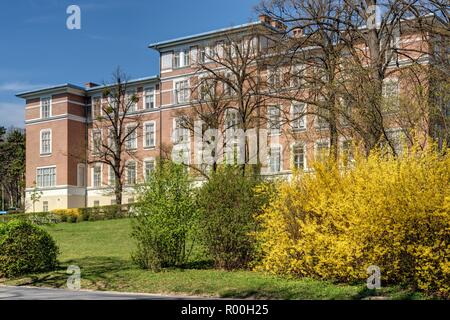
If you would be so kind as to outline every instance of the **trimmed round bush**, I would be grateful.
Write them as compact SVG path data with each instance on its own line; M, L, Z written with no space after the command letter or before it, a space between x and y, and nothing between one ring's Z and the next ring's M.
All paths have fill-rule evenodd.
M0 277L14 277L30 273L50 271L55 269L58 265L57 258L59 250L54 240L47 231L29 222L20 220L14 220L4 224L0 224Z

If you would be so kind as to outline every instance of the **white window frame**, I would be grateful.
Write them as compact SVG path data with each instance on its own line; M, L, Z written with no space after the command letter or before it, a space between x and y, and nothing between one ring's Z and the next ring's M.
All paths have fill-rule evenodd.
M172 142L175 144L190 144L190 135L188 129L180 127L179 129L177 126L177 122L178 122L180 118L178 117L174 117L172 123ZM178 130L180 130L183 134L182 133L183 138L186 137L182 142L179 141L179 137Z
M173 69L178 69L188 67L191 65L190 49L189 47L187 48L182 48L174 51L173 56ZM177 59L178 61L178 66L176 63Z
M125 131L125 135L129 134L128 133L128 128L135 128L133 132L133 134L128 136L125 140L125 149L128 150L136 150L138 146L138 138L137 131L139 128L137 127L136 129L136 124L129 124L125 126L126 130ZM132 135L134 135L135 135L134 139L134 143L130 148L129 144L129 140Z
M91 181L93 189L94 188L101 188L103 185L103 165L98 163L97 163L92 166L92 181ZM95 168L98 167L100 168L100 182L98 186L95 185Z
M131 89L128 89L125 94L126 104L127 106L130 99L133 95L137 96L137 89L135 88ZM130 106L129 110L128 108L128 113L133 113L138 111L139 110L137 102L133 102ZM131 97L130 95L131 93Z
M307 126L307 119L306 115L303 115L301 118L294 120L295 119L295 115L294 110L296 106L303 106L303 108L301 111L301 113L305 114L307 111L307 104L305 103L296 102L291 104L291 118L294 124L295 122L304 123L298 127L294 127L294 125L291 126L293 131L302 131L306 130Z
M128 160L126 163L125 170L126 168L126 185L131 186L137 184L137 162L133 160ZM129 178L129 167L130 163L134 163L134 183L130 183Z
M346 160L350 161L354 160L354 157L353 140L349 138L348 139L344 138L342 139L340 139L340 144L341 156L344 156L344 145L349 142L350 142L350 147L348 151L349 151L349 158Z
M50 156L52 153L52 129L43 129L41 130L40 131L40 139L39 137L40 145L40 156ZM47 133L51 134L49 136L50 143L49 141L49 152L43 152L43 141L42 137L43 133Z
M314 160L317 161L318 159L319 144L327 144L328 151L330 148L330 142L329 140L319 139L321 140L316 140L314 143ZM324 159L319 159L322 160Z
M48 201L43 201L43 207L42 211L45 212L49 212L49 205Z
M399 108L400 100L400 83L398 78L387 78L383 80L382 92L384 100L385 99L393 99L393 102L395 105L393 110L385 110L389 113L390 112L394 112ZM389 94L386 89L392 84L396 84L396 92L393 94L389 92Z
M190 98L190 83L189 79L181 79L174 81L173 85L174 95L173 93L174 99L174 104L184 104L189 102ZM183 91L187 91L187 95L185 97L183 93L183 97L187 99L183 100L184 101L180 101L179 96L180 98L180 91L181 93L183 89ZM187 85L187 87L179 90L178 92L177 85L181 83L186 83Z
M268 120L267 125L269 136L277 136L281 135L282 128L281 119L281 107L276 105L272 105L267 107L267 116ZM271 110L277 110L278 114L278 124L279 128L272 128L273 124L271 118Z
M103 140L103 133L101 129L93 129L92 131L92 135L91 139L92 143L92 150L93 154L97 155L101 152ZM99 149L101 150L97 150L96 145L95 139L95 135L96 133L100 133L100 142Z
M282 172L283 170L283 149L281 144L272 144L268 146L268 155L267 164L268 172L272 174L277 174ZM271 153L273 148L274 150L275 148L279 149L279 171L272 171L272 165L271 161L272 153Z
M115 179L116 179L114 170L113 166L109 165L108 166L108 183L110 186L114 186L115 184Z
M96 119L95 112L95 107L94 101L95 99L99 99L100 105L99 112L98 116L102 116L103 112L102 103L103 103L101 95L95 95L91 97L91 107L92 119Z
M38 188L52 188L56 186L57 184L57 169L56 165L51 165L53 166L37 167L36 170L36 184ZM54 167L54 173L55 171L54 178L54 183L53 185L47 186L39 185L39 180L38 178L39 174L39 170L49 169L53 169Z
M144 158L143 163L143 174L144 180L145 182L147 178L146 171L146 164L150 162L153 162L153 167L154 165L153 172L156 168L156 161L154 157L149 157L151 158Z
M77 164L77 187L86 187L86 171L85 169L86 167L84 163L81 163ZM82 170L82 182L84 183L81 183L80 178L80 170Z
M154 86L148 86L150 87L145 87L143 90L143 95L144 97L143 102L144 100L143 109L146 110L152 110L156 109L156 91ZM147 101L147 93L150 91L153 97L153 107L148 108L146 107Z
M328 130L330 127L329 121L325 118L319 115L318 112L314 115L314 126L316 130ZM325 110L322 109L323 112L328 113L323 115L327 116L329 113L329 111L325 109ZM321 110L321 107L317 106L315 107L317 111Z
M294 150L295 150L296 147L299 146L303 147L303 170L307 170L307 148L306 143L301 141L298 141L291 144L291 151L292 163L293 169L301 169L296 167Z
M154 149L156 146L156 121L152 120L151 121L147 121L143 123L143 132L143 148L146 149ZM153 145L148 145L146 144L147 140L147 138L146 136L148 132L147 131L147 125L148 125L151 124L153 125Z
M52 117L53 116L52 109L52 96L44 96L40 98L40 118L43 119L47 119ZM49 112L48 116L44 118L43 115L43 100L45 100L48 99L49 101Z

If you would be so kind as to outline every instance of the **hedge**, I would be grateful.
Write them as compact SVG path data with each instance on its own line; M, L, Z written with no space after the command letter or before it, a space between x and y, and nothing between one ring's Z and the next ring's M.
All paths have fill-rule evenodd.
M25 220L37 224L52 224L64 222L77 223L77 222L88 221L108 220L132 217L134 204L122 204L120 212L118 211L119 206L115 205L96 207L68 209L58 209L47 212L24 213L4 215L0 216L0 222L6 223L12 220Z

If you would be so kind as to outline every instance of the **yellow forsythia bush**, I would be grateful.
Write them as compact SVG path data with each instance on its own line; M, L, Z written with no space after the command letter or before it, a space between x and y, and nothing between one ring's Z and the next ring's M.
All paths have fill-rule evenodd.
M80 210L81 209L75 208L71 209L56 209L51 211L51 213L55 214L55 215L60 217L63 222L67 221L70 222L76 222L81 213Z
M380 266L382 283L402 283L427 292L450 296L450 150L438 152L435 147L429 147L425 150L413 149L399 159L383 157L380 153L374 152L367 158L357 156L351 168L340 168L331 162L315 164L313 173L299 173L289 182L280 182L269 204L258 218L263 228L256 234L263 258L255 268L268 272L343 281L365 281L368 277L367 268L372 265Z

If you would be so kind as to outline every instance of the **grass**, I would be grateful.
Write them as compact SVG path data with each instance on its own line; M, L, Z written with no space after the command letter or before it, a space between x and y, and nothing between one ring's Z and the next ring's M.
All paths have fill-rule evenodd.
M131 224L130 219L123 219L72 224L65 223L46 227L58 243L61 251L60 259L61 265L60 269L53 272L37 274L15 279L0 279L0 284L17 285L28 285L46 287L65 288L68 276L66 272L68 265L78 265L81 269L81 287L85 289L163 294L191 295L212 297L273 299L362 299L377 296L392 299L422 299L422 295L397 287L388 287L375 291L367 289L364 284L344 285L309 279L291 279L263 274L258 272L244 271L229 272L220 270L208 269L208 261L191 262L187 269L169 269L157 273L139 269L132 264L130 254L135 246L130 238ZM197 258L202 254L197 251Z

